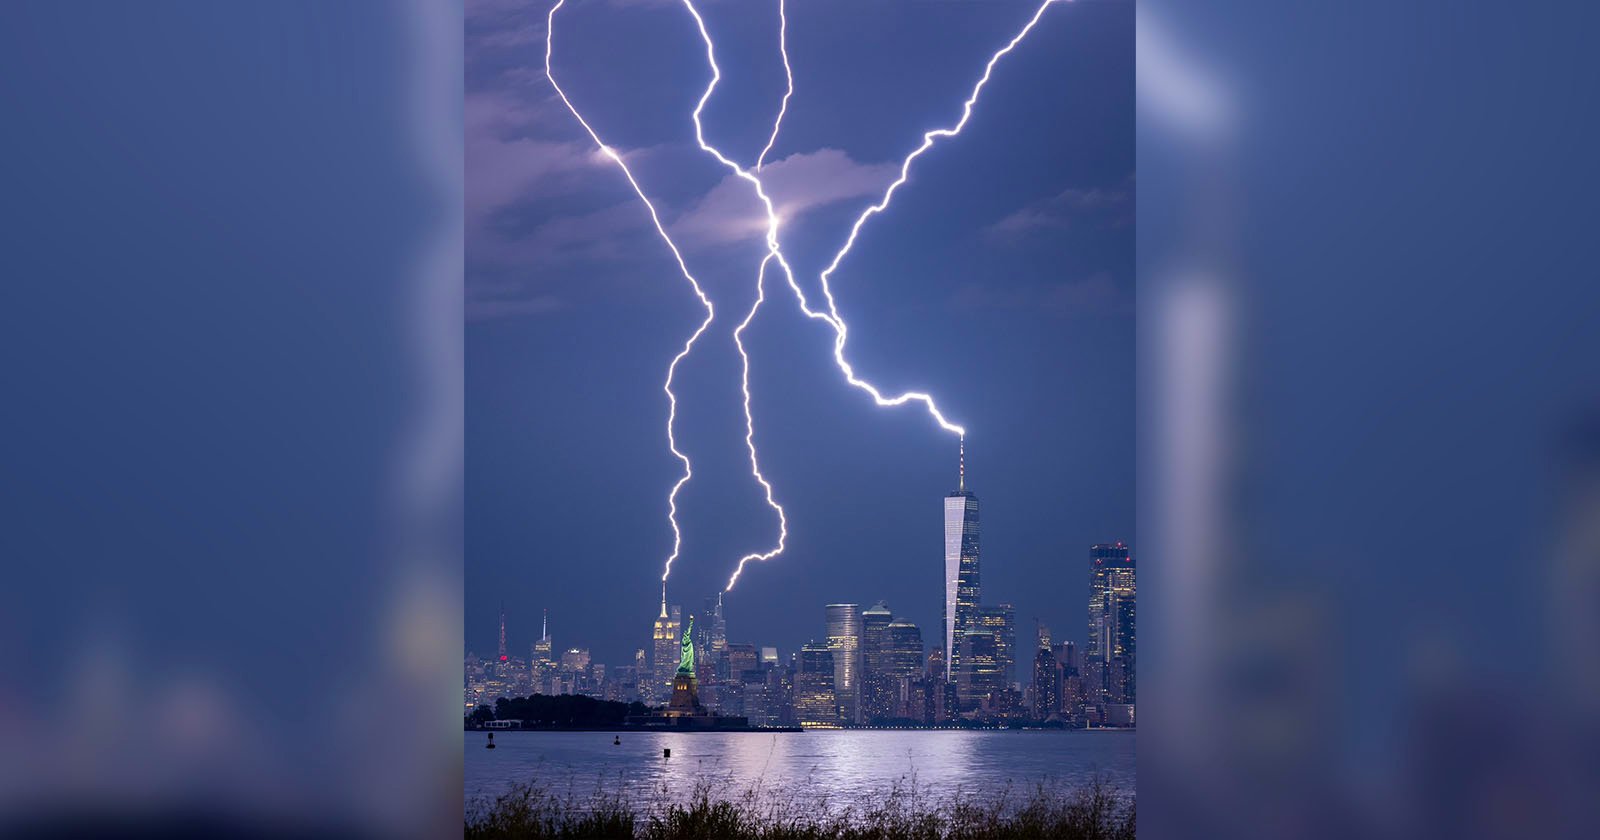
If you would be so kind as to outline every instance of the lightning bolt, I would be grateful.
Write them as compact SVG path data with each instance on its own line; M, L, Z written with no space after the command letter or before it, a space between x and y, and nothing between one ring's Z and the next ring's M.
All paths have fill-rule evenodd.
M805 316L827 322L835 332L834 359L849 384L869 393L878 406L889 407L920 401L940 427L959 436L964 442L965 428L946 419L929 393L909 392L886 398L876 386L858 377L844 354L848 333L828 280L853 247L866 220L888 209L895 193L908 179L913 162L933 147L938 138L957 136L965 126L999 59L1015 50L1055 0L1044 0L1021 30L988 60L983 73L964 102L960 119L952 126L924 132L922 143L902 161L898 178L888 186L880 200L863 211L852 226L848 238L819 278L828 305L826 313L811 308L781 250L779 235L781 221L761 179L738 165L705 140L701 115L722 75L715 59L715 46L693 0L682 0L694 20L705 46L712 77L692 115L698 145L740 178L750 183L765 209L768 223L766 237L769 253L760 268L757 302L734 336L744 362L745 405L747 420L747 445L751 451L752 470L767 491L768 504L776 508L783 523L782 509L772 500L771 487L760 474L753 442L753 422L749 410L748 373L749 361L739 337L764 299L764 275L768 263L776 258ZM780 0L780 45L788 86L774 129L754 168L758 172L777 135L793 88L793 75L786 48L786 17ZM782 551L786 532L786 524L777 548L765 554L751 554L741 559L725 590L732 590L748 560L768 560Z
M776 259L805 316L826 322L835 332L834 359L849 384L867 392L879 406L887 407L920 401L940 428L964 438L965 428L948 421L929 394L913 391L886 398L876 386L859 378L844 354L849 330L838 310L829 279L853 247L866 220L888 209L895 193L909 178L911 164L941 138L957 136L971 118L972 111L996 64L1025 38L1054 0L1044 0L1020 32L991 57L963 106L961 118L952 126L925 132L922 143L902 161L898 178L888 186L880 200L863 211L851 227L849 235L819 279L827 305L826 312L812 309L782 251L779 236L781 221L761 179L732 160L706 140L701 115L721 78L712 38L692 0L683 0L704 42L712 76L692 115L698 146L751 186L765 209L768 224L765 239L769 250L758 271L757 299L732 335L742 360L741 385L752 474L763 487L767 504L778 514L780 532L777 546L768 552L749 554L741 558L725 589L732 590L747 562L768 560L784 551L787 535L786 517L761 469L754 441L754 418L750 407L749 356L741 339L765 300L765 275L768 265ZM545 72L554 91L604 155L616 163L648 212L655 227L707 314L669 365L663 388L669 400L667 431L669 450L683 463L683 474L674 484L668 498L668 517L675 539L662 576L664 604L665 584L683 543L677 519L676 495L693 476L691 460L676 447L675 433L677 399L672 387L677 367L714 320L715 308L664 227L657 211L620 154L602 140L557 83L552 68L554 19L567 0L556 0L547 17ZM756 160L753 170L759 173L778 136L795 85L786 45L786 12L783 0L779 0L780 33L779 46L788 83L771 134Z
M692 115L698 145L737 175L753 185L766 210L768 220L767 241L769 252L758 268L757 297L745 318L734 331L733 337L742 362L741 385L746 426L746 442L753 476L763 488L766 502L778 516L779 538L776 546L767 552L754 552L741 557L725 591L730 590L748 562L769 560L783 552L786 543L787 527L785 511L775 500L772 486L762 473L754 440L754 424L749 383L750 358L741 338L765 300L765 272L770 262L777 258L792 283L792 274L781 253L777 239L778 217L761 181L706 142L701 115L721 77L710 38L703 20L691 2L685 0L685 6L694 18L700 33L707 46L707 57L714 73ZM758 171L780 132L788 101L793 92L793 75L789 65L786 44L786 14L784 0L778 0L780 22L779 45L786 72L787 88L766 145L759 154L754 168Z
M665 583L670 574L672 564L681 552L682 536L677 520L676 496L684 484L691 480L693 474L690 459L677 448L674 434L677 402L672 386L677 365L689 355L695 344L713 322L715 313L713 304L689 269L680 251L667 232L656 209L619 153L602 141L597 133L583 117L556 81L552 68L554 19L566 0L557 0L548 13L545 62L546 77L562 101L591 138L602 154L616 163L638 197L647 209L656 230L671 252L681 272L705 310L706 316L669 365L663 389L669 399L669 414L667 424L667 437L670 451L683 464L683 473L673 486L668 496L669 520L673 534L673 549L666 561L662 579L664 605L665 601Z
M768 552L748 554L741 558L725 589L731 591L746 564L753 560L768 560L782 552L786 539L786 521L782 509L773 499L770 483L761 475L753 439L753 418L749 406L750 397L748 383L749 359L742 342L742 333L764 301L764 276L767 265L775 259L783 270L791 288L799 292L792 270L782 253L778 235L780 219L761 179L730 159L706 140L702 118L703 111L721 79L720 68L716 62L714 45L703 19L691 0L683 0L684 6L693 18L706 49L707 61L713 74L692 115L697 144L735 175L751 184L766 213L768 225L765 237L769 253L762 263L758 276L758 297L745 321L735 333L735 341L743 361L744 404L747 421L747 444L751 457L752 472L765 490L768 504L777 511L780 521L780 537L778 546ZM780 50L784 58L788 88L767 147L762 153L763 159L779 132L788 97L792 94L793 76L788 61L786 47L786 21L780 1Z
M1002 48L989 59L982 75L963 104L961 117L953 126L924 132L922 143L903 160L898 178L888 186L880 201L868 207L854 222L844 246L838 251L820 277L822 289L827 300L832 323L836 324L836 360L853 380L853 376L842 356L847 332L840 317L828 280L855 244L860 231L867 220L888 208L895 192L908 181L912 162L934 146L936 138L957 136L969 121L982 90L989 82L994 68L999 61L1017 47L1038 22L1047 8L1058 0L1044 0L1022 29ZM964 436L964 430L946 423L938 414L930 399L926 399L929 408L947 430ZM813 317L821 317L808 312Z
M765 299L764 286L766 269L774 257L770 253L762 262L758 271L757 298L745 318L734 331L733 335L735 343L742 360L742 375L743 405L746 421L746 442L750 457L752 474L763 487L766 503L777 513L780 531L777 546L766 552L748 554L741 558L724 591L730 590L742 572L745 564L751 561L767 561L782 553L785 547L787 535L786 515L783 509L774 499L773 489L760 470L754 439L754 420L750 405L749 371L750 361L741 337L753 320Z
M781 102L779 111L767 143L758 156L754 169L759 172L779 133L783 118L786 113L788 103L794 91L794 81L786 46L786 13L784 0L778 0L778 10L780 22L779 37L779 48L785 70L787 87Z

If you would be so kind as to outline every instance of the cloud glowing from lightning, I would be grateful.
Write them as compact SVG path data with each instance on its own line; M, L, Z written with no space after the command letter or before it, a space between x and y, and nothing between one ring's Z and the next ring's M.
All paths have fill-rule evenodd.
M617 164L638 197L647 209L656 230L671 252L681 272L705 310L706 316L669 365L663 388L669 400L669 414L666 429L670 452L683 464L683 473L673 486L668 497L669 521L673 534L673 549L666 561L663 576L663 604L665 600L665 582L670 575L672 564L681 553L682 535L677 520L676 495L693 476L691 460L677 448L674 431L676 418L677 399L672 387L677 366L692 350L695 344L714 320L715 312L713 304L689 269L679 249L667 232L656 209L619 153L605 143L580 113L556 81L552 69L553 40L555 16L567 0L558 0L552 7L547 18L545 69L546 77L563 103L588 134L602 153Z

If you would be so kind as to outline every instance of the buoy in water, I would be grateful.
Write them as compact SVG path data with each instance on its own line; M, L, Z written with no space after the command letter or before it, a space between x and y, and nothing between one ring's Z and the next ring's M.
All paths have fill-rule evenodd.
M620 736L615 736L614 739L613 744L616 745L620 745Z
M663 748L663 758L670 758L671 753L670 748Z
M495 749L496 746L493 741L493 734L491 731L487 736L487 741L486 745L485 745L487 749Z

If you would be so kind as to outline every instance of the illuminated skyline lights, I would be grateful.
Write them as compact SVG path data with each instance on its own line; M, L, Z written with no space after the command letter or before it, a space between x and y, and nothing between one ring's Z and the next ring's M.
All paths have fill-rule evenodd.
M713 304L689 269L679 249L665 229L655 207L643 190L620 154L603 142L579 112L554 78L552 67L554 17L567 0L557 0L550 10L547 19L545 65L546 77L567 108L588 134L602 153L618 165L636 194L646 207L656 230L671 251L675 260L706 312L706 316L669 365L663 388L669 399L669 416L667 422L667 437L670 451L683 463L683 474L673 486L668 498L669 520L673 534L673 549L666 561L662 578L663 604L665 600L665 583L670 574L672 564L680 554L682 539L677 519L676 497L682 486L692 478L692 466L689 458L677 448L674 432L677 402L672 386L677 365L692 351L694 345L714 320L715 312Z

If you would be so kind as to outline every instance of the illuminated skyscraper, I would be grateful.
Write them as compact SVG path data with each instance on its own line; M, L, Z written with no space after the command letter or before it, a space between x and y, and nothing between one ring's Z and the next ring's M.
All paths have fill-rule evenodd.
M1037 624L1037 639L1033 661L1032 694L1032 717L1037 720L1044 720L1061 709L1061 669L1052 646L1049 629L1044 624Z
M974 606L968 628L961 633L959 648L960 664L956 671L956 693L960 710L965 711L986 707L992 711L1008 711L1011 704L1008 699L1014 670L1015 647L1014 611L1010 604Z
M728 675L724 678L736 681L740 679L745 671L758 669L759 663L758 655L754 645L745 643L731 643L727 645L727 654L725 658Z
M875 718L892 716L895 687L888 674L889 646L888 629L894 617L883 601L861 613L862 634L861 639L860 673L861 721L866 722Z
M533 659L536 665L542 663L549 663L552 659L552 642L548 630L548 610L545 610L543 621L541 638L533 645Z
M660 614L655 622L652 636L654 659L652 667L652 678L650 687L652 696L650 702L665 703L671 695L673 680L680 660L681 607L674 606L669 610L663 593Z
M709 648L714 657L720 654L727 648L726 635L726 624L723 610L722 593L718 592L715 605L712 613L711 630L709 638Z
M922 675L924 647L920 629L915 623L903 618L895 618L887 628L888 647L885 668L891 677L916 679Z
M498 657L497 661L504 662L508 661L507 648L506 619L504 607L502 603L499 616L499 628Z
M589 649L573 647L566 650L562 655L560 666L564 671L579 672L587 670L591 663L591 655Z
M835 671L834 690L843 720L850 723L858 722L859 700L861 687L859 678L862 629L862 614L858 604L831 604L826 606L827 647L832 652Z
M797 657L793 688L793 702L794 718L801 726L832 726L838 724L837 701L834 688L836 670L833 652L827 645L812 642L803 646Z
M991 629L974 626L962 632L957 650L961 659L961 667L957 670L956 696L960 710L964 712L983 707L987 701L991 705L1001 690L997 657L998 639Z
M888 715L892 717L908 717L921 721L926 717L927 709L926 684L922 682L924 646L919 626L905 619L896 617L886 628L887 644L883 676L892 698ZM911 695L914 685L919 693L915 698Z
M1098 692L1105 703L1126 704L1135 702L1136 642L1136 575L1135 564L1128 548L1121 542L1091 546L1088 661L1087 668L1095 684L1090 687L1091 693Z
M1015 611L1011 604L978 606L974 611L973 626L988 631L995 635L996 649L996 672L995 685L998 690L1008 689L1015 681L1016 650Z
M980 600L979 553L979 505L977 496L964 488L964 442L963 438L959 490L949 494L944 501L945 572L944 581L945 599L943 611L946 681L956 680L961 668L960 653L960 635L972 625L973 612Z

